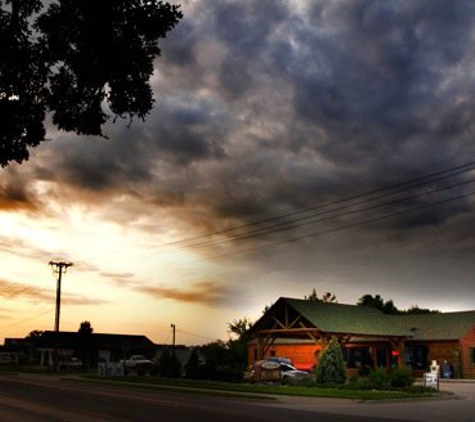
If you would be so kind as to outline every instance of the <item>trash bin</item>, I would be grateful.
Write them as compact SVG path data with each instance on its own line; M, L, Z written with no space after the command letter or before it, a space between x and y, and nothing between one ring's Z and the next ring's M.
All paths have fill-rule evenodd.
M441 369L442 374L442 378L449 379L449 378L453 378L453 366L450 364L446 362L444 362Z

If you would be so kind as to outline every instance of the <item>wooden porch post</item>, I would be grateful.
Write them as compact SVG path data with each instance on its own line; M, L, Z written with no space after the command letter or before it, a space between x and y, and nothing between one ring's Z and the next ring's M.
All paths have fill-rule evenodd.
M398 359L398 367L402 368L403 367L405 366L405 358L404 360L405 349L404 340L402 339L398 339L397 343Z
M257 360L261 360L264 358L263 347L263 339L262 334L258 333L257 338Z
M378 369L378 361L377 363L378 358L377 347L374 345L372 345L371 348L372 367L373 371L374 370Z

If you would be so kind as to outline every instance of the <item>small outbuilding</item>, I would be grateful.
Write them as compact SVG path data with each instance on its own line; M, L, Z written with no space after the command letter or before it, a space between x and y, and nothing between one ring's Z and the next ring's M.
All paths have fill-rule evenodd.
M23 355L28 357L27 362L36 362L42 365L53 365L54 357L56 352L60 361L66 360L78 353L84 345L84 338L81 338L79 332L72 332L62 331L58 332L52 331L43 331L40 336L24 339L5 339L5 349L13 351L19 351ZM154 358L156 345L144 335L133 335L101 333L91 333L86 346L90 352L94 361L117 361L134 354L139 354Z

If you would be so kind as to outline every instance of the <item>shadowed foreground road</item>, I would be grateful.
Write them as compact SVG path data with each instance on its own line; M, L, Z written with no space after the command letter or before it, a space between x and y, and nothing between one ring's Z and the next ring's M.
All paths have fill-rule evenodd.
M226 422L271 422L303 422L316 421L327 422L340 421L345 422L356 421L395 421L393 419L371 418L367 416L340 415L335 413L283 408L279 405L279 401L266 401L237 398L229 398L137 389L137 388L68 382L45 376L21 376L0 376L0 421L42 422L69 421L73 422L118 421L156 421L179 422L187 421Z

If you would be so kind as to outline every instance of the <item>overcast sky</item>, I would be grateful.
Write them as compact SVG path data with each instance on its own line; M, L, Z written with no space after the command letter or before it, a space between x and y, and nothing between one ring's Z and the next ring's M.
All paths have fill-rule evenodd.
M315 288L318 293L333 292L340 303L354 303L365 294L379 294L403 309L415 305L448 311L475 309L475 182L475 166L460 167L475 161L475 48L475 1L371 1L183 0L184 18L161 45L163 56L157 61L153 84L158 102L146 122L119 122L106 128L109 139L84 138L50 129L50 141L33 151L29 162L0 169L0 317L0 336L22 336L34 329L53 329L55 280L47 263L52 259L66 259L75 263L64 278L61 329L77 330L81 321L90 320L96 332L144 333L157 343L170 341L170 323L177 324L177 342L199 344L227 336L226 323L241 317L259 318L262 309L280 296L302 297Z

